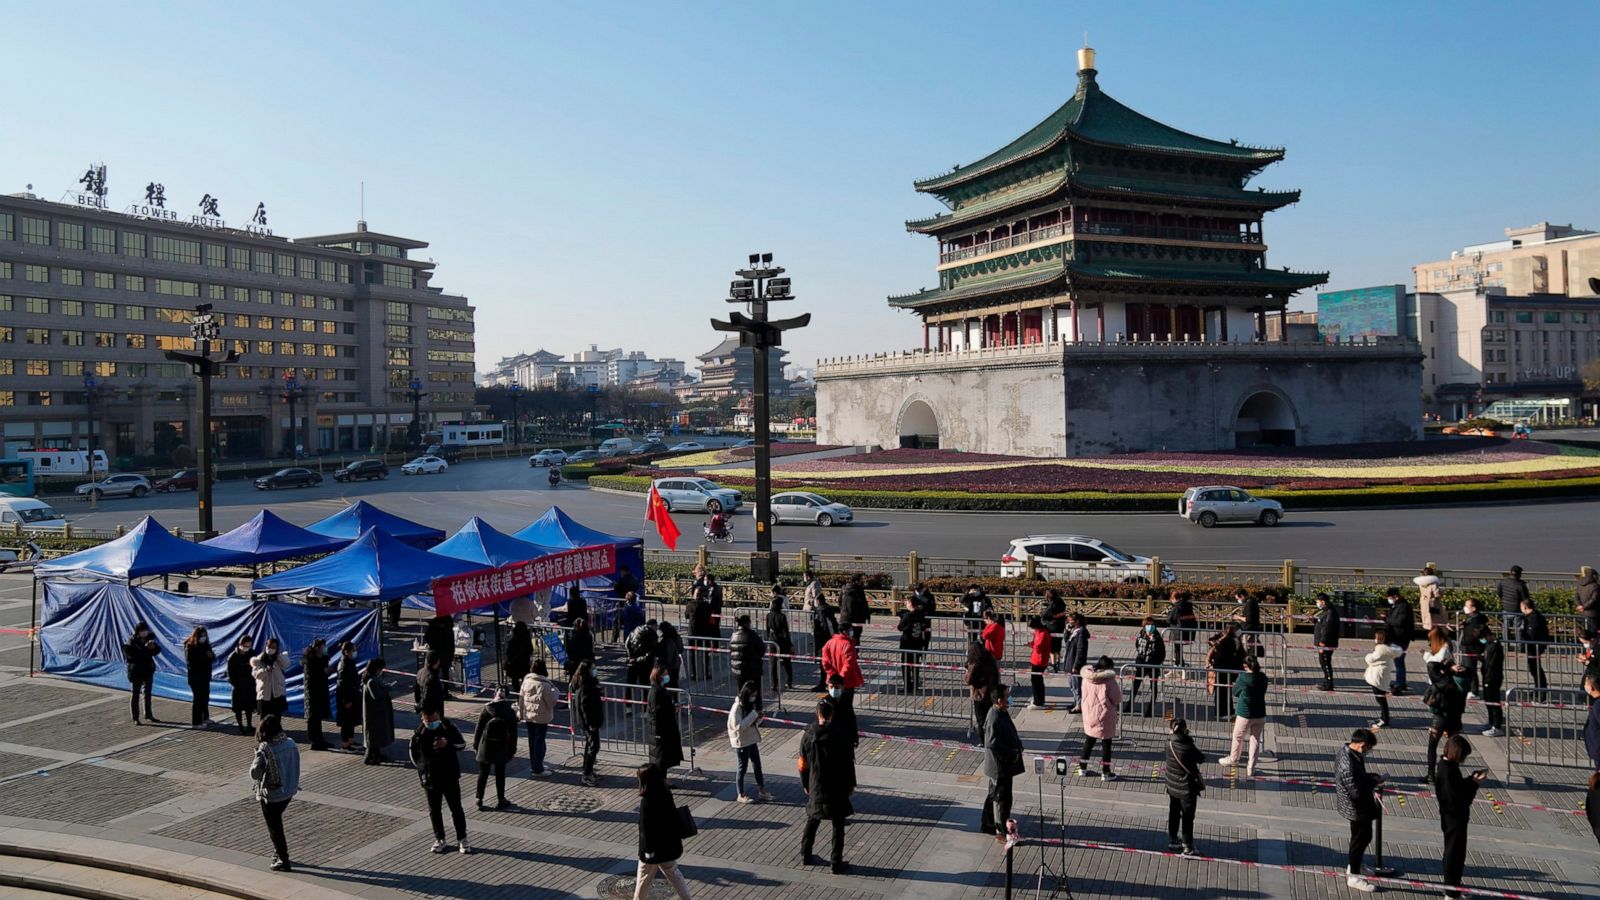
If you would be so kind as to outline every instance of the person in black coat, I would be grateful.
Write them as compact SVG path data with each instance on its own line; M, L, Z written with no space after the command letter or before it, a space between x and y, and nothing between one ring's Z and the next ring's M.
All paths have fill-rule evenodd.
M1185 665L1183 648L1194 640L1198 626L1198 621L1189 592L1173 590L1170 595L1170 605L1167 611L1167 620L1169 632L1166 637L1170 647L1174 665L1181 667Z
M1225 721L1234 707L1232 688L1237 672L1243 668L1246 649L1239 636L1237 623L1231 622L1225 624L1222 632L1212 638L1206 662L1214 694L1218 720Z
M413 685L414 689L415 711L419 714L431 710L438 712L442 715L447 695L441 672L442 658L430 651L427 656L423 667L418 673Z
M647 699L647 721L650 761L664 772L683 762L682 742L674 696L666 687L666 670L657 665L649 674L650 686Z
M1502 689L1504 673L1505 650L1497 629L1487 629L1481 634L1478 653L1479 669L1479 691L1486 708L1488 728L1481 733L1488 737L1496 737L1503 733L1505 718L1504 713Z
M978 584L972 584L962 597L962 614L967 633L968 643L981 640L981 633L987 620L987 615L993 608L992 601Z
M582 783L591 787L600 784L595 768L600 746L600 735L604 720L604 699L601 687L592 672L592 665L588 660L578 664L569 685L570 695L570 713L573 719L573 727L583 733L584 745L582 756Z
M740 614L736 621L736 627L728 643L730 669L733 684L736 690L749 682L756 686L758 708L761 706L761 693L765 652L765 642L751 627L751 620L749 614Z
M840 628L837 616L837 609L828 603L826 597L819 590L816 608L811 613L813 648L812 653L819 656L824 646ZM813 690L826 690L825 673L819 664L817 670L817 683L813 686Z
M665 668L670 678L669 684L681 685L680 672L684 655L682 639L674 625L669 622L661 622L657 627L657 638L655 645L653 660L644 661L639 683L645 683L648 679L648 672L653 666L658 664Z
M1048 588L1045 593L1041 610L1041 618L1051 636L1050 641L1051 654L1055 661L1053 670L1059 674L1062 670L1062 655L1064 635L1067 629L1068 612L1066 603L1056 588Z
M1377 889L1362 876L1363 858L1372 839L1375 823L1382 813L1377 792L1385 780L1382 776L1366 772L1365 756L1378 742L1371 730L1359 729L1353 732L1348 743L1338 751L1335 761L1335 806L1341 817L1350 822L1350 841L1347 861L1346 886L1369 893Z
M505 651L505 675L512 691L517 690L530 670L533 654L532 635L526 623L518 620L513 625Z
M590 613L586 598L582 595L581 585L575 582L568 587L566 603L564 609L564 625L575 627L578 620L590 620Z
M237 647L228 657L226 663L227 678L231 691L231 706L240 734L252 734L255 708L255 682L251 665L253 643L249 635L240 637Z
M1534 686L1538 690L1545 690L1549 684L1542 666L1542 656L1545 649L1544 645L1550 641L1551 635L1546 617L1535 608L1530 598L1521 601L1521 614L1518 621L1518 638L1526 658L1527 668Z
M460 797L460 763L458 754L465 746L465 741L458 729L437 710L429 709L422 712L422 721L410 740L409 755L426 795L431 823L436 841L431 848L434 853L447 852L441 805L449 805L459 850L462 855L472 853L466 842L466 821Z
M786 611L786 598L781 589L774 585L773 592L765 622L765 639L775 646L778 654L771 664L774 683L777 684L780 666L783 674L783 684L786 689L794 689L793 662L794 646Z
M701 586L686 606L685 615L689 630L689 661L690 679L710 678L709 642L702 642L701 638L720 638L720 630L716 623L716 611L709 599L709 586Z
M186 675L192 698L191 727L201 728L209 725L209 704L212 674L216 655L211 646L206 629L197 626L185 643Z
M587 618L572 619L572 629L566 634L567 672L570 678L582 662L593 662L595 658L593 639Z
M1142 680L1146 678L1150 679L1150 694L1143 710L1143 718L1152 716L1154 705L1159 702L1159 689L1161 678L1161 669L1166 657L1166 646L1154 616L1146 616L1135 639L1135 662L1138 666L1128 696L1123 705L1123 712L1131 713L1139 692Z
M1165 762L1165 786L1169 799L1168 831L1170 852L1180 852L1187 857L1196 855L1193 826L1199 796L1205 787L1200 767L1206 760L1189 733L1186 720L1178 718L1171 721L1169 729L1171 735Z
M979 746L983 741L983 730L986 723L991 701L990 690L1000 679L997 663L979 642L970 642L967 648L964 682L969 688L969 695L972 705L972 723Z
M1466 738L1456 735L1446 741L1435 784L1444 844L1443 851L1443 882L1446 886L1445 897L1460 898L1460 892L1452 889L1460 887L1465 863L1471 806L1479 787L1487 777L1487 771L1480 769L1469 775L1463 774L1461 767L1472 751Z
M503 691L497 690L493 700L481 709L474 732L473 746L478 768L476 791L476 805L479 810L487 809L484 802L488 777L492 771L495 779L497 801L495 809L504 809L510 805L505 796L506 766L516 753L519 728L517 717L510 700L505 698Z
M300 661L303 677L304 703L308 740L313 751L325 751L331 748L323 738L322 725L324 720L334 717L330 702L329 663L325 650L325 638L316 638L302 653Z
M871 610L866 591L863 574L857 573L852 575L848 584L843 593L841 604L844 617L851 627L852 640L859 645L864 627L870 622Z
M439 614L428 620L424 631L423 642L427 647L430 654L437 655L440 661L440 678L448 679L451 675L456 648L455 644L454 625L452 618L447 615Z
M152 711L153 680L156 670L156 657L162 651L146 623L141 621L136 624L134 632L123 646L127 677L130 684L132 721L136 725L140 724L139 705L142 692L145 719L152 722L158 721Z
M1395 683L1390 686L1390 692L1395 695L1404 695L1409 691L1406 667L1406 654L1415 629L1415 619L1413 610L1409 602L1402 598L1398 588L1389 588L1386 594L1388 609L1385 615L1385 629L1392 645L1398 646L1403 653L1395 659Z
M676 863L683 853L683 828L674 799L661 768L652 763L637 768L638 788L640 800L639 819L638 863L635 886L635 896L651 896L650 888L658 873L672 885L680 900L691 900L688 886Z
M1341 636L1342 624L1339 612L1333 607L1326 593L1319 593L1316 597L1317 612L1314 616L1313 631L1313 643L1318 649L1318 660L1323 676L1321 691L1334 691L1333 659Z
M907 694L917 693L920 689L922 651L926 650L932 625L916 597L907 597L905 608L899 615L897 626L902 660L904 687Z
M1532 598L1527 585L1521 576L1523 571L1521 566L1513 565L1496 585L1496 592L1501 602L1501 611L1508 621L1519 613L1521 600Z
M817 830L823 820L830 821L832 829L831 867L834 874L841 874L849 869L843 855L846 819L853 814L852 796L856 785L853 751L848 740L831 726L835 707L829 699L817 703L815 722L807 726L803 734L798 762L802 786L807 794L807 817L801 848L802 862L807 865L817 864L813 851Z
M650 670L656 663L660 637L658 633L656 620L650 619L636 627L625 636L624 651L626 659L626 683L636 685L647 684Z
M360 670L356 655L356 647L352 641L345 641L340 646L340 653L337 664L334 703L334 720L340 731L341 748L345 751L353 751L355 730L362 724L363 715L362 694L363 687Z
M1011 814L1014 776L1024 773L1023 746L1009 712L1009 686L1001 682L991 690L992 704L984 729L983 747L984 751L983 771L990 783L980 823L980 831L1003 841Z
M1457 636L1459 657L1467 669L1469 692L1479 693L1479 673L1482 635L1491 629L1487 615L1481 611L1477 599L1469 597L1464 601L1462 611L1463 615Z

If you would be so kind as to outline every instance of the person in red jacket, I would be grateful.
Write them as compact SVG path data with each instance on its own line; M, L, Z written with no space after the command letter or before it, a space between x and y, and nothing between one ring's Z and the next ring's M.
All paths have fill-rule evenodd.
M836 708L836 715L843 715L851 724L851 730L854 734L854 720L853 699L855 690L864 684L864 678L859 664L856 645L848 629L841 629L823 646L820 656L829 696Z
M1032 689L1033 696L1031 704L1032 708L1045 708L1045 689L1044 672L1052 660L1052 636L1047 623L1038 617L1033 617L1029 622L1032 632L1030 664Z
M1000 613L991 609L986 615L988 621L981 632L981 641L985 647L998 664L1003 658L1005 639L1005 627L1000 617Z

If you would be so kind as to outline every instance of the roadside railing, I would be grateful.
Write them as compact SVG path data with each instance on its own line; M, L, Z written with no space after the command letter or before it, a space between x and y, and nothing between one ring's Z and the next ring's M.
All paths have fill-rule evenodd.
M602 752L649 757L653 744L653 728L647 709L648 685L635 685L612 682L599 682L603 697L604 724L600 732L600 748ZM694 698L689 691L678 688L667 688L675 705L681 741L687 748L687 757L691 771L695 768ZM571 733L571 752L575 757L580 751L580 731L574 723Z
M1505 693L1507 776L1512 775L1519 766L1561 766L1590 771L1592 766L1586 755L1584 735L1589 699L1582 690L1575 688L1554 688L1540 689L1515 687ZM1524 777L1530 780L1536 777L1524 771Z

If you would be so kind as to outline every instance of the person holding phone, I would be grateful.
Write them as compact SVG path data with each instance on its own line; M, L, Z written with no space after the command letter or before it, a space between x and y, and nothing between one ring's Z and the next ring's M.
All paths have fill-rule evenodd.
M1479 769L1468 775L1462 773L1462 766L1471 752L1471 746L1465 738L1459 735L1452 735L1445 744L1435 781L1443 836L1443 882L1446 886L1445 897L1459 898L1461 893L1453 888L1460 888L1467 849L1468 829L1472 803L1479 787L1488 775L1487 770Z

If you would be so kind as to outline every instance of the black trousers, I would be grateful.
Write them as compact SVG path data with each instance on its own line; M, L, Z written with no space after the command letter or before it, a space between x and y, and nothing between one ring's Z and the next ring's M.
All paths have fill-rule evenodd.
M1046 698L1044 673L1046 666L1039 665L1030 667L1031 675L1032 701L1035 706L1043 706Z
M1600 842L1600 779L1587 789L1585 805L1586 818L1597 841Z
M830 861L835 864L843 862L843 851L846 820L842 817L831 818L832 834L832 849ZM802 853L809 856L813 852L816 834L820 825L823 820L818 817L808 817L803 834Z
M1011 815L1013 800L1013 777L1008 775L990 781L982 816L980 829L986 833L1003 832Z
M1364 855L1372 840L1375 819L1359 819L1350 822L1351 837L1348 857L1347 870L1348 874L1360 874Z
M831 636L825 625L820 624L813 627L813 654L819 657L824 646ZM818 670L816 683L820 689L825 688L826 676L818 662L817 666Z
M507 763L503 761L480 763L477 777L476 798L481 803L484 798L488 779L492 770L495 780L497 801L501 803L505 803L505 786Z
M793 670L793 658L794 650L792 644L779 644L777 647L778 653L772 657L771 668L771 677L776 685L781 684L787 686L792 686L794 681ZM779 682L779 670L781 666L783 676L783 680Z
M287 709L287 699L285 695L268 700L257 700L257 714L263 718L269 715L283 716Z
M193 727L201 727L209 718L210 681L190 683L192 698L191 723Z
M1101 748L1101 762L1103 771L1109 771L1112 751L1112 742L1109 738L1105 739L1100 739L1092 737L1086 737L1083 751L1079 760L1080 767L1085 766L1091 757L1095 745L1099 741Z
M582 754L582 771L584 775L593 775L600 747L600 731L599 727L591 728L585 727L584 734L584 744Z
M1387 692L1382 688L1372 688L1372 692L1380 708L1380 720L1383 724L1388 725L1390 721L1390 711Z
M290 800L286 799L279 801L261 801L260 805L266 822L277 859L285 863L290 862L283 821L284 812Z
M355 722L339 726L340 739L342 743L347 744L352 743L357 726Z
M1500 705L1503 699L1502 688L1500 683L1483 682L1482 687L1481 698L1486 706L1489 727L1503 728L1505 719L1504 712L1504 707Z
M306 717L306 722L308 738L308 743L314 748L327 746L323 734L323 716L319 713L314 713L308 707Z
M1169 841L1179 841L1181 828L1181 841L1186 846L1193 847L1194 822L1197 806L1198 795L1191 794L1181 798L1169 796L1169 810L1167 826Z
M1215 679L1214 694L1215 706L1219 721L1231 721L1234 702L1231 691L1234 676L1230 674L1217 673Z
M977 742L980 746L983 744L984 728L987 716L992 706L992 702L986 697L982 699L972 701L974 725Z
M134 722L140 720L140 698L142 693L143 699L144 717L151 720L155 718L152 710L153 676L130 681L131 690L130 699L130 708Z
M1445 885L1457 886L1461 884L1467 850L1468 822L1464 819L1459 821L1452 821L1442 824L1443 840L1443 875L1442 880Z
M1527 655L1526 664L1535 688L1539 690L1547 689L1547 679L1542 666L1542 650L1533 647Z
M1137 667L1135 671L1135 676L1125 703L1130 710L1136 701L1142 683L1145 678L1149 678L1150 695L1146 704L1145 717L1151 715L1151 708L1159 702L1160 669L1152 667Z
M1334 683L1333 661L1335 648L1320 648L1318 651L1319 662L1325 683L1330 685Z
M431 825L437 841L445 841L441 804L448 804L450 809L457 841L464 841L466 837L466 822L460 794L459 780L450 780L441 785L428 788L426 792Z
M904 685L906 693L915 693L920 690L922 679L922 670L920 666L923 657L921 653L902 649L901 654Z

